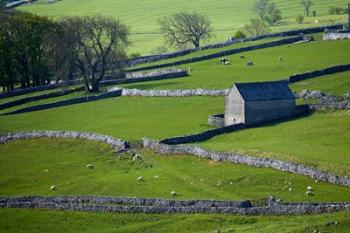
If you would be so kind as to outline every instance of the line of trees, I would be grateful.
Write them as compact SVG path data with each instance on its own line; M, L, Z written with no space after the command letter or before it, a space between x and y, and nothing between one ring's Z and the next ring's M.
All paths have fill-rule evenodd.
M0 84L5 91L13 90L18 84L22 88L26 88L46 84L52 81L67 80L71 78L75 75L83 78L87 92L95 92L99 91L99 84L108 72L117 72L122 70L122 61L126 56L125 50L129 43L128 39L129 33L127 26L120 21L105 17L100 16L74 17L66 18L57 22L51 20L47 18L27 13L16 13L11 15L5 14L0 14Z

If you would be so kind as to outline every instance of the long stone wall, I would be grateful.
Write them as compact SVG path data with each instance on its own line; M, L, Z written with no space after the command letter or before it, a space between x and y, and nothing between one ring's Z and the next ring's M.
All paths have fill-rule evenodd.
M24 132L9 133L0 135L0 144L4 144L15 140L40 138L44 137L51 138L64 138L83 139L92 140L96 141L103 142L111 146L116 152L120 152L126 150L128 147L128 143L119 139L111 137L111 136L93 133L86 132L68 131L22 131Z
M302 73L300 74L296 74L289 77L287 79L288 82L293 83L298 82L303 80L312 78L317 77L323 76L340 72L350 71L350 64L346 64L342 65L338 65L329 67L322 69L309 72Z
M341 40L350 39L350 32L328 32L323 35L323 40Z
M161 143L167 144L170 145L184 144L188 143L201 142L222 134L234 132L245 128L245 124L235 124L237 125L232 125L214 129L211 129L198 134L174 137L162 140Z
M297 42L303 41L305 37L299 36L297 37L289 38L265 43L261 44L238 48L223 51L206 55L185 59L173 62L166 63L162 64L143 67L131 69L130 71L134 71L132 72L139 71L157 69L172 66L176 66L191 63L212 59L244 52L261 49L278 46L287 44L291 44Z
M167 214L178 213L193 214L197 213L216 214L220 213L242 215L290 215L313 214L336 212L350 209L350 203L334 202L336 203L281 203L269 201L269 206L251 207L249 201L234 202L197 200L181 201L177 201L157 199L148 200L143 198L134 198L133 205L129 205L129 201L121 201L116 205L99 201L90 204L91 197L87 198L81 197L22 197L16 198L4 197L0 199L0 208L38 208L64 210L73 211L100 212L104 213L108 212L125 213L148 213ZM97 197L93 200L104 199L103 197ZM131 198L119 198L120 200L124 199L128 200Z
M118 77L117 79L112 75L106 77L101 83L101 85L109 85L122 84L142 82L150 81L154 81L166 79L185 77L188 76L187 71L176 68L169 68L171 69L160 70L148 72L131 72L126 74L126 77L122 78ZM12 91L0 93L0 99L3 98L11 97L40 91L47 90L55 89L60 87L67 86L78 85L83 83L83 80L75 80L71 81L62 82L55 84L50 84L34 87L23 89L17 89Z
M20 105L31 102L46 99L51 98L58 97L70 94L77 91L83 91L84 89L84 87L80 88L78 88L67 90L49 93L35 96L23 98L18 100L13 101L2 104L0 104L0 110Z
M37 111L48 109L65 106L82 103L95 101L107 98L116 97L122 96L121 95L122 90L115 90L117 91L113 91L98 95L96 95L84 97L75 98L66 100L59 101L52 103L45 104L28 107L27 107L10 112L2 114L3 115L7 115L23 113Z
M250 155L244 155L237 153L222 153L209 151L201 148L197 146L181 145L170 145L163 142L158 142L154 140L145 138L143 141L143 146L144 148L153 150L158 153L164 155L175 155L173 154L192 155L197 156L203 158L212 159L216 161L223 161L235 163L239 164L243 164L255 167L273 168L277 170L284 171L300 175L305 175L317 180L328 182L334 184L350 187L350 177L344 177L321 171L309 166L267 158L248 156Z
M310 109L313 110L337 110L346 109L350 109L350 102L348 101L344 101L346 102L322 102L314 104L310 104Z
M245 38L235 39L225 41L225 42L208 45L197 48L190 49L168 53L152 55L144 56L130 59L125 62L130 66L132 66L144 63L148 63L166 59L173 58L190 54L194 52L199 51L216 48L220 48L232 45L232 44L251 41L261 40L261 39L278 37L295 36L302 34L311 34L325 31L326 30L332 30L341 29L343 25L334 25L330 26L326 26L310 28L305 29L293 30L288 31L262 35Z
M179 90L181 89L175 90L147 90L133 89L119 88L122 89L122 96L133 96L154 97L178 97L199 96L224 96L228 93L228 89L221 90L199 89Z

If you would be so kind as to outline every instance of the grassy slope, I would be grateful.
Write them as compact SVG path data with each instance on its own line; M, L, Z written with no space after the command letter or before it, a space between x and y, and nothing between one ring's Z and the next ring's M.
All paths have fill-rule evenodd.
M247 166L224 163L217 163L207 160L189 156L165 157L142 151L143 161L134 162L129 155L113 156L111 149L106 145L94 142L65 139L54 140L50 139L38 139L34 140L16 141L0 146L0 196L15 195L104 195L171 198L170 192L174 190L178 193L177 199L231 199L235 200L267 198L270 194L288 201L350 201L350 189L344 187L322 183L317 184L310 178L277 171L271 169L253 168ZM305 195L306 187L310 185L315 189L315 197L309 197ZM138 176L144 176L145 182L136 182ZM286 181L291 183L293 191L289 193ZM53 192L48 188L52 185L57 185L57 191ZM96 169L90 170L85 167L90 163L94 165ZM220 180L223 185L216 185ZM158 175L158 180L154 177Z
M120 0L104 0L102 4L100 0L66 0L53 4L47 4L45 0L41 0L36 4L19 7L19 9L52 17L57 19L63 16L101 14L121 19L125 23L130 26L132 32L135 33L132 37L134 44L132 51L137 51L149 53L154 48L158 46L162 43L162 36L154 33L158 33L157 20L163 16L182 11L195 11L206 15L212 20L215 37L210 41L223 41L237 29L243 26L251 18L256 16L253 10L253 6L254 0L225 0L209 1L193 0L189 1L183 0L175 0L170 3L166 0L132 0L128 1ZM288 28L315 26L314 18L307 19L305 25L296 25L295 20L296 15L303 14L303 8L298 1L278 0L274 1L282 11L285 20L278 26L274 27L273 30L284 30ZM327 16L329 6L346 6L348 0L332 0L334 1L314 0L315 4L312 9L318 12L319 25L337 22L344 22L346 18L344 15L340 16Z
M325 93L331 93L335 95L343 95L346 93L350 92L350 72L343 72L341 73L324 76L321 78L315 78L295 83L289 86L295 91L300 92L305 89L312 90L320 90Z
M229 230L236 230L233 232L266 233L280 233L313 232L316 228L321 232L346 233L349 231L349 224L350 212L344 212L333 214L329 214L310 216L297 216L275 217L266 216L262 217L253 217L222 215L160 215L154 214L150 215L140 214L105 214L91 213L69 212L62 212L46 210L24 210L14 209L6 210L4 209L0 211L0 230L4 233L40 233L48 232L57 233L61 232L72 233L91 233L95 232L104 233L119 233L147 232L158 233L162 232L175 233L179 232L188 233L202 233L215 232L218 228L223 232L229 232ZM331 221L338 221L339 225L332 225L328 227L325 224ZM310 231L304 231L307 227ZM22 223L19 228L18 222Z
M219 64L219 59L213 59L195 63L183 65L184 69L191 68L191 73L189 77L181 79L156 81L152 82L122 85L128 87L144 89L175 89L179 88L183 89L190 88L229 88L233 82L251 82L275 80L279 80L287 77L293 74L309 71L339 64L348 64L350 59L349 51L350 41L343 41L330 41L332 42L317 41L312 43L294 44L289 47L285 46L281 46L260 50L253 51L227 57L231 65L224 66ZM245 66L247 61L254 61L256 65L249 67ZM240 55L245 55L246 59L240 59ZM279 61L278 57L282 57L284 61Z
M309 116L275 124L268 124L264 126L245 130L220 136L201 144L206 147L215 150L234 151L238 151L250 154L298 162L306 163L324 170L330 170L339 174L350 175L350 166L349 155L350 147L349 143L350 137L349 133L350 127L349 121L350 111L346 110L343 111L334 111L318 112Z
M208 97L174 98L153 98L131 97L120 97L76 105L17 115L0 117L0 132L37 129L64 130L80 130L89 131L107 134L129 140L138 140L145 136L157 138L161 138L188 133L198 132L210 128L206 124L207 116L216 112L223 112L223 98L219 97L212 98Z

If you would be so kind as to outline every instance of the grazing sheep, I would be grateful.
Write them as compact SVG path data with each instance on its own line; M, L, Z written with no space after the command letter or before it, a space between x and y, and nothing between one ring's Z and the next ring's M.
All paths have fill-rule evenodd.
M56 190L56 186L54 185L53 184L50 188L51 191L55 191Z
M283 61L283 59L280 55L278 59L280 60L278 61Z
M253 66L254 64L254 62L252 61L248 61L247 64L247 66Z
M306 195L309 196L313 196L314 195L312 191L306 191Z
M156 174L154 178L157 179L160 177L157 175Z
M138 182L142 182L144 180L142 176L138 177L137 180Z
M240 59L245 59L245 57L246 56L242 55L241 54Z
M88 164L85 166L89 169L91 169L95 168L92 164Z
M307 191L313 191L313 188L310 186L308 186L307 189Z
M293 190L291 187L287 190L290 192Z
M45 169L44 172L47 173L48 171L48 169Z
M177 195L175 191L172 191L171 194L172 196L176 196Z
M133 157L133 161L140 160L142 160L142 156L138 154L137 154Z

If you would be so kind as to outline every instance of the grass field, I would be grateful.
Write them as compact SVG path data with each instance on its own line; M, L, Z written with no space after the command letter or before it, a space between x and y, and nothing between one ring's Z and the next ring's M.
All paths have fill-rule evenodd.
M247 166L213 162L212 161L189 156L180 156L168 157L156 155L150 152L141 151L144 160L135 162L130 156L126 155L115 156L107 145L83 140L77 141L66 139L53 140L49 139L37 139L12 142L0 147L0 196L37 195L92 195L171 198L170 192L174 190L178 193L177 199L221 199L240 200L247 199L254 200L266 198L273 195L285 201L350 201L350 188L322 183L315 184L311 178L291 174L270 169L252 168ZM315 197L305 196L306 186L312 186L315 190ZM90 170L86 168L86 164L93 164L96 169ZM48 188L52 185L56 185L57 191L53 192ZM144 182L139 182L135 180L140 176L144 177ZM288 187L293 187L292 191L288 192Z
M324 76L321 78L315 78L295 83L289 86L293 89L293 90L299 93L303 90L305 89L312 90L319 90L325 93L329 93L335 95L343 95L349 92L350 90L350 72L345 72L341 73Z
M166 89L215 88L230 88L234 82L252 82L263 81L280 80L296 73L301 73L340 64L348 64L350 60L350 55L349 51L350 43L348 39L343 41L318 41L310 43L294 44L289 47L285 46L281 46L259 50L252 51L226 57L232 64L224 66L219 64L219 58L188 64L181 66L185 69L191 68L190 76L186 78L171 80L166 80L150 82L121 85L125 87L145 89ZM246 65L247 61L253 61L256 65L248 67ZM240 59L240 55L244 55L246 59ZM278 59L280 57L284 58L282 62ZM329 84L325 83L325 87Z
M0 228L5 233L28 233L47 232L58 233L62 232L71 233L81 232L90 233L109 233L113 232L120 233L148 232L157 233L163 232L174 233L180 232L187 233L203 233L214 232L219 229L225 233L230 232L269 233L285 233L312 232L316 229L323 232L341 233L345 233L349 232L349 226L350 212L344 212L333 214L329 214L310 216L292 216L280 217L266 216L262 217L258 216L251 217L241 216L219 215L167 215L123 214L106 214L52 211L44 210L32 210L4 209L0 211ZM325 226L332 221L338 221L338 225ZM19 221L22 223L20 227L18 225Z
M175 135L198 132L210 128L206 123L208 115L214 113L223 111L223 98L216 97L166 98L119 97L121 98L112 98L99 101L69 106L29 113L10 116L0 116L0 132L16 131L23 130L73 130L88 131L106 134L121 138L127 140L139 140L143 137L153 137L158 139ZM193 109L197 110L193 115Z
M137 149L143 157L143 161L134 161L126 154L115 155L109 146L102 143L82 140L43 138L39 139L14 141L0 146L0 196L39 195L104 195L171 198L170 192L175 190L179 199L229 199L238 200L247 199L256 200L273 195L285 201L350 201L350 188L323 183L316 183L310 178L273 170L212 161L189 156L178 156L168 157L157 155L150 151ZM210 128L207 124L207 115L224 112L224 97L154 98L130 97L120 97L41 111L0 117L0 133L34 130L58 130L85 131L111 135L131 142L138 147L141 137L151 137L157 139L200 132ZM268 216L194 215L105 214L39 210L0 209L0 232L73 232L195 232L199 233L212 232L219 228L223 232L291 232L312 232L316 229L322 232L345 233L350 231L350 211L333 214L277 217ZM216 137L199 145L215 151L232 151L302 163L341 175L350 175L349 145L350 137L349 110L317 112L304 117L262 126ZM233 63L229 66L219 65L219 58L185 65L184 69L192 68L189 77L170 80L121 85L129 88L152 89L228 88L235 82L250 82L282 79L290 75L339 64L347 64L350 60L349 49L350 41L318 42L295 44L243 53L247 59L238 58L242 54L227 57ZM49 5L40 1L36 4L20 7L22 9L52 16L56 19L63 15L100 13L113 16L120 15L123 20L133 26L133 30L147 33L156 32L155 20L164 14L175 12L195 6L194 10L206 12L217 20L214 24L216 30L226 35L251 17L250 1L234 0L237 14L226 5L228 0L207 1L211 8L206 7L197 0L189 1L175 0L169 10L169 1L138 1L105 0L103 4L95 0L80 1L76 0L65 0ZM341 96L350 91L349 71L328 76L306 80L290 85L293 90L299 92L304 89L319 90ZM301 9L296 1L278 0L278 4L282 9L289 9L284 26L293 27L294 23L288 24ZM158 34L146 34L132 37L157 38L153 41L139 41L135 46L145 51L160 41ZM2 112L24 107L83 95L82 91L65 96L28 103ZM317 0L314 8L326 18L329 1ZM44 91L0 100L0 103L43 93ZM315 197L305 196L306 186L312 186L315 190ZM188 57L215 52L219 50L208 50L186 56ZM243 46L269 41L261 40L232 46ZM338 225L326 226L329 221L339 221ZM246 66L246 61L254 61L255 65L251 67ZM333 1L332 5L343 4L347 1ZM144 176L144 182L136 182L138 176ZM49 189L51 185L57 185L55 193ZM90 170L85 167L90 163L96 167ZM145 16L150 21L141 21ZM160 14L147 15L156 11ZM290 193L287 185L293 189Z
M64 16L100 14L120 19L129 26L133 34L131 38L134 44L130 50L134 52L149 53L162 43L162 37L159 33L157 22L158 18L183 11L191 12L196 11L208 16L212 22L214 33L214 37L209 42L226 40L231 35L239 28L249 21L250 18L257 17L253 9L254 0L223 0L209 1L193 0L189 1L183 0L175 0L170 3L166 0L132 0L128 1L120 0L105 0L102 2L98 0L64 0L53 4L49 4L44 0L40 0L34 4L22 6L18 9L48 16L58 19ZM338 6L345 7L348 2L347 0L335 0L331 1L319 0L315 0L312 9L317 11L317 18L311 17L305 20L305 24L301 25L297 24L295 20L296 16L304 13L299 1L275 0L274 1L283 13L283 21L278 25L272 28L274 31L278 31L293 28L307 27L319 25L332 24L339 22L345 22L346 15L334 16L328 16L328 10L329 6ZM319 24L315 24L315 19L319 20Z
M346 110L343 111L327 111L314 113L310 116L275 124L268 124L264 126L245 130L220 136L201 144L206 147L214 150L231 151L238 151L249 154L260 156L276 158L278 159L304 163L317 167L323 170L329 170L341 174L350 175L349 150L349 143L350 137L349 133L350 127L349 121L350 111Z

